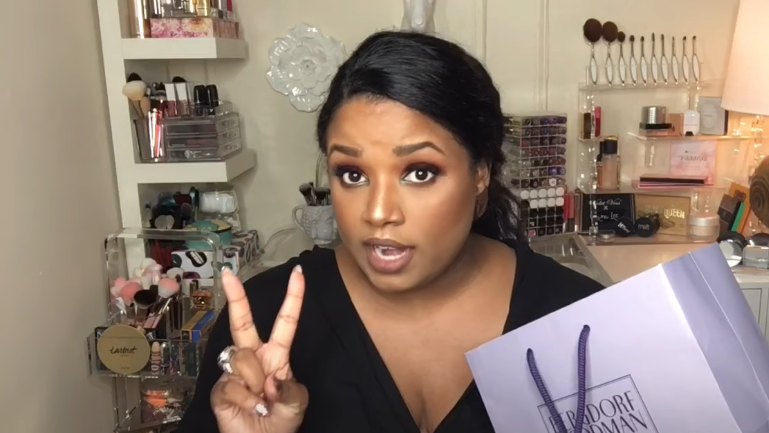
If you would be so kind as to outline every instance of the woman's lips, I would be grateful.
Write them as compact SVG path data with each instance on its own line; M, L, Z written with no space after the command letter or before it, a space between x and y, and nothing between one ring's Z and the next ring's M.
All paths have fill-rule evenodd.
M393 246L367 242L365 246L366 248L369 265L377 272L385 274L394 274L403 271L411 261L414 255L414 248L399 245Z

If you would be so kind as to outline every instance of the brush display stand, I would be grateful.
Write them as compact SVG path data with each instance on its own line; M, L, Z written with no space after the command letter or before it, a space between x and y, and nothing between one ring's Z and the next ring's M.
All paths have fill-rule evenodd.
M223 253L219 237L214 233L179 230L126 229L108 237L105 242L107 277L106 291L108 318L107 322L96 327L87 338L87 344L90 374L112 380L116 432L159 432L171 431L182 415L192 395L206 345L208 333L225 302L221 286L221 272L223 268ZM142 303L140 293L148 295L154 290L157 295L150 304ZM166 278L179 282L178 291L168 292ZM137 251L144 251L145 263L137 265L135 258ZM178 261L180 252L189 258L189 263Z

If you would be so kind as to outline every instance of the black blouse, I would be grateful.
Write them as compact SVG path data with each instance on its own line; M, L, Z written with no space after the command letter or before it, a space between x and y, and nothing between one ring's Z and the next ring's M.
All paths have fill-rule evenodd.
M299 433L364 433L371 432L394 433L420 433L418 428L375 346L356 311L344 285L332 250L316 248L258 275L245 283L255 323L262 339L266 341L285 295L290 272L295 265L301 264L306 278L306 292L297 331L291 351L291 365L296 379L307 387L311 399ZM525 245L518 245L515 285L504 332L508 332L594 293L602 288L600 284L555 262L551 259L533 252ZM216 364L216 357L224 348L232 344L227 312L224 308L213 328L205 354L194 397L179 427L179 433L219 433L210 403L210 391L222 373ZM474 381L433 433L493 433L493 429Z

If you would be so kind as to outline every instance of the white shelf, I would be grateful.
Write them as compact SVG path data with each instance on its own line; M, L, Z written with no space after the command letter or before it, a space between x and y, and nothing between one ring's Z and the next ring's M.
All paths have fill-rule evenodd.
M757 137L747 135L726 135L722 136L708 135L680 136L647 136L633 132L627 132L627 135L634 138L642 141L655 142L682 141L740 141L753 139ZM593 138L587 139L577 137L577 141L583 143L597 143L608 138L608 136L601 136Z
M647 136L632 132L628 132L627 135L643 141L659 142L672 141L735 141L748 140L755 137L744 135L728 135L724 136L706 135L680 136L669 136L665 137Z
M122 38L122 58L128 60L163 59L245 59L247 54L247 46L245 41L240 39L204 38L150 38L146 39L130 38Z
M255 166L255 152L251 149L243 149L237 154L223 161L217 162L193 162L171 163L137 163L133 165L132 176L136 184L163 184L186 183L227 183Z
M663 83L656 83L658 84L649 83L645 85L641 83L634 85L631 83L627 83L623 86L620 82L616 82L611 86L604 83L595 85L591 84L580 83L579 88L580 91L595 92L619 92L631 90L697 90L709 88L711 83L705 81L697 83L680 83L676 84L671 82L667 84Z

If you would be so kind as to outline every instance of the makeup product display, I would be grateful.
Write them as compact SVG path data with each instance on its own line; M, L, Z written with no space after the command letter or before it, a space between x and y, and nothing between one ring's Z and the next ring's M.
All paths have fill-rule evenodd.
M231 1L209 0L129 0L129 13L132 37L145 38L222 38L237 39L239 35L239 25L236 18Z
M610 231L615 232L621 218L628 218L621 220L626 222L627 230L633 231L636 213L635 206L635 195L631 193L587 193L577 189L574 194L575 220L576 231L585 234L590 234L592 239L597 241L597 234L603 231Z
M519 191L519 195L521 200L521 220L524 226L525 235L529 238L531 238L564 233L566 228L567 213L566 190L563 186L552 187L526 190Z
M590 56L588 66L588 81L594 85L598 84L598 65L595 56L595 44L602 39L603 27L600 21L591 18L586 21L583 26L583 35L585 39L590 45Z
M507 118L505 142L504 150L508 160L506 169L509 173L508 180L514 190L523 190L541 188L553 188L557 186L566 186L566 124L567 118L565 114L556 113L530 114L512 115Z
M180 77L175 77L171 83L153 83L149 86L139 78L128 82L124 87L123 92L132 104L137 118L134 122L139 158L141 162L164 162L219 161L234 155L242 149L239 115L233 111L230 103L220 100L216 84L196 85Z
M146 380L141 382L141 395L140 412L142 424L165 424L174 422L180 420L192 397L194 389L194 382L187 380L174 380L174 378L162 378L164 379Z
M666 235L687 236L688 232L687 224L691 208L691 198L687 196L663 195L657 195L642 193L635 193L636 217L636 221L641 218L648 215L657 215L659 226L656 232Z
M716 241L719 235L719 229L720 223L718 215L695 212L690 214L688 222L690 239L697 241L713 242Z

